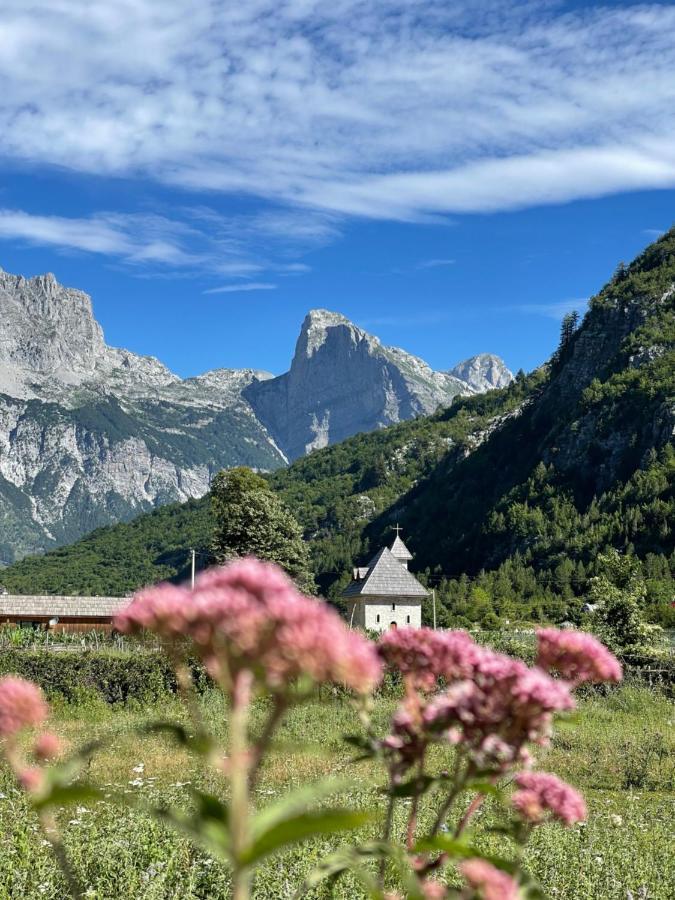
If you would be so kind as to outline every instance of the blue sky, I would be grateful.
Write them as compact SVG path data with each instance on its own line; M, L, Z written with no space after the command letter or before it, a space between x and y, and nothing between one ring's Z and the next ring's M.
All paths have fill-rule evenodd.
M436 2L429 0L249 0L245 5L205 0L195 7L184 0L110 0L105 5L76 0L5 0L0 45L0 266L25 276L52 270L63 283L89 291L109 342L158 357L182 376L221 366L287 369L302 316L313 306L338 310L381 337L445 369L477 351L498 352L512 368L533 368L554 349L563 311L582 307L622 260L629 260L675 220L675 5L670 3Z

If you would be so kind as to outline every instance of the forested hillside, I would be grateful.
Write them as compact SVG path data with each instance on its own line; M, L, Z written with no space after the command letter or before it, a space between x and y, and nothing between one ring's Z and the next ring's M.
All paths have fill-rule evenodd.
M652 617L667 622L673 593L675 499L672 437L675 420L675 229L653 244L629 267L621 266L609 284L592 300L583 324L567 319L559 348L548 365L526 377L521 374L509 388L455 401L449 410L354 438L309 456L268 477L298 518L311 545L315 572L323 592L336 598L354 562L365 560L399 522L416 557L412 566L438 588L442 622L548 619L576 619L599 553L610 546L639 557L648 583ZM167 508L123 526L102 530L70 547L5 569L0 580L14 590L124 591L160 577L184 577L190 546L209 547L209 505L203 501Z
M449 410L355 437L315 453L267 477L298 518L311 545L314 568L321 588L326 591L368 549L364 528L374 518L388 510L396 516L396 501L422 479L429 476L450 450L456 457L470 451L483 437L494 418L518 407L542 375L538 373L526 378L522 375L508 388L472 398L458 399ZM41 556L27 558L0 571L0 582L9 590L22 592L122 594L161 579L187 577L191 547L199 550L198 568L208 563L212 526L209 497L200 500L168 505L128 523L99 529L84 539Z

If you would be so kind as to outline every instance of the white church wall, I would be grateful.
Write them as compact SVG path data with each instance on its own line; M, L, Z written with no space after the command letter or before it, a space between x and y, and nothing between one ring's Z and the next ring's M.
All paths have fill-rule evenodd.
M357 618L363 618L360 626L370 630L385 631L394 623L399 627L421 627L421 602L407 599L385 598L374 598L358 602L355 618L355 625Z

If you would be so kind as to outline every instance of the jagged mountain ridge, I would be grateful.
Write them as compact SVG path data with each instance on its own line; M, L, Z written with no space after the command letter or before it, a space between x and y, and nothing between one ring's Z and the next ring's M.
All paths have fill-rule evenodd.
M292 460L358 433L434 412L440 406L448 406L456 395L475 392L474 384L449 373L436 372L422 360L398 348L384 346L380 341L339 314L320 309L311 311L304 320L289 372L270 380L253 382L244 392L260 419Z
M285 464L290 458L346 436L430 411L459 392L474 393L474 384L432 370L426 364L400 350L387 348L339 315L315 311L307 316L297 345L322 358L323 367L298 374L297 354L288 376L273 377L270 373L251 369L220 369L182 380L158 360L107 345L87 293L60 285L52 274L28 278L0 272L0 565L21 555L71 541L95 527L130 518L159 504L204 495L215 470L240 463L267 471ZM361 382L359 401L380 390L380 382L387 380L386 414L367 402L357 415L345 415L340 406L349 400L345 395L325 393L322 381ZM264 386L269 381L277 384L287 377L300 389L288 408L289 423L279 423L279 410L265 403ZM324 397L321 415L343 425L305 439L316 418L316 397ZM339 332L347 329L367 351L340 359ZM323 341L311 351L323 326Z

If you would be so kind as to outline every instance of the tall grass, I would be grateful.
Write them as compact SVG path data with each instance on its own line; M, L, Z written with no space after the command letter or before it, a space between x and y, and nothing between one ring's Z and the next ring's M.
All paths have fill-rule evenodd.
M567 830L557 826L541 826L528 849L527 862L553 898L568 900L626 900L629 892L655 900L673 900L675 880L675 860L672 853L672 823L675 819L675 706L662 694L627 685L605 696L591 696L583 700L578 714L559 727L552 747L543 754L541 764L582 789L590 806L589 822ZM106 802L92 806L66 809L59 814L72 860L91 898L142 898L146 900L228 897L229 875L225 868L193 845L137 812L124 811ZM162 737L149 737L140 744L134 729L145 720L183 716L177 700L170 696L148 706L135 702L112 706L89 694L76 703L56 702L52 724L66 743L76 745L91 737L113 733L102 752L92 758L88 778L101 785L189 806L191 784L223 794L215 774L205 774L197 760ZM384 806L375 770L369 763L351 764L351 751L341 740L341 734L359 732L358 718L346 698L325 697L291 711L257 788L262 803L304 781L333 773L350 774L356 781L349 795L350 804ZM20 793L13 787L8 771L1 769L0 778L0 898L62 898L65 893L47 847L43 846ZM338 841L320 840L266 861L256 877L255 898L288 898L304 876ZM219 694L207 692L201 700L204 715L222 735L228 726L223 702ZM501 839L487 832L493 815L488 802L478 817L476 840L484 846L499 849ZM357 886L347 878L333 889L322 889L315 897L360 898ZM386 719L395 701L380 698L374 715ZM265 703L259 702L254 714L262 721ZM396 834L403 836L404 821L395 822ZM435 749L451 762L451 749ZM423 805L421 819L431 814L430 805Z

